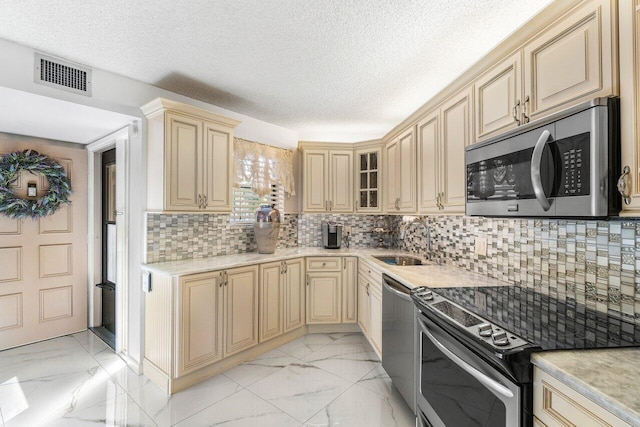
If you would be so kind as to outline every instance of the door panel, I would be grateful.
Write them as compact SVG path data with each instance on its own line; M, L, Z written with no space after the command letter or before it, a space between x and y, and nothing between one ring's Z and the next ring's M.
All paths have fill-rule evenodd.
M206 206L205 210L218 212L227 210L231 211L231 193L233 184L231 180L232 160L232 139L229 133L228 129L216 127L216 126L205 122L205 133L203 149L203 163L202 167L203 183L204 186L201 193L206 196Z
M370 295L370 306L369 308L370 312L369 317L370 323L369 327L370 335L370 341L377 353L381 356L382 354L382 295L380 290L376 286L371 286L369 291Z
M397 187L399 180L398 172L399 152L399 140L388 143L385 147L385 156L384 161L386 166L385 171L385 189L386 211L389 213L393 213L398 211L397 201L398 195Z
M399 138L399 161L397 174L398 178L396 191L399 198L399 203L400 211L405 212L414 212L416 208L416 176L415 172L416 162L415 135L413 128Z
M285 289L285 302L284 306L285 314L285 321L284 329L286 333L305 324L306 300L304 278L304 259L286 260Z
M0 215L0 322L0 350L18 346L80 331L87 329L87 255L86 251L87 209L87 157L85 147L61 144L50 144L24 136L0 134L0 146L3 153L32 149L48 156L59 162L71 178L73 192L71 196L72 204L61 209L52 216L38 221L26 220L14 220ZM37 186L37 196L42 196L48 189L48 182L26 172L22 174L14 190L16 195L24 198L28 182L35 182Z
M353 151L330 151L330 171L329 178L331 183L330 200L330 210L336 212L353 212L353 155Z
M304 181L303 186L304 210L310 212L325 212L328 208L329 195L328 176L328 152L324 150L306 150L303 155L304 161Z
M280 261L279 262L260 265L260 287L259 291L260 299L260 343L274 337L281 335L284 331L283 323L284 283L283 273L284 269Z
M343 257L343 264L342 287L342 323L357 323L357 275L358 269L357 258L353 257Z
M240 268L227 271L227 282L224 288L226 305L225 304L226 321L224 329L226 334L224 357L258 344L258 266L244 268Z
M370 305L369 296L367 290L367 283L363 276L359 274L358 281L358 296L357 294L358 302L358 323L366 337L369 338L370 332L369 330L370 326L370 311L369 309Z
M439 111L427 117L418 124L418 186L419 196L418 205L420 212L429 213L435 213L439 211L437 204L439 185L439 154L440 132L440 120Z
M167 117L169 121L169 129L171 133L168 144L170 154L168 160L170 164L166 169L169 191L168 203L166 210L199 210L198 197L201 185L198 174L200 161L199 154L202 136L202 122L173 114L167 113Z
M341 272L315 272L307 274L308 285L307 288L307 324L334 323L340 323L341 319Z

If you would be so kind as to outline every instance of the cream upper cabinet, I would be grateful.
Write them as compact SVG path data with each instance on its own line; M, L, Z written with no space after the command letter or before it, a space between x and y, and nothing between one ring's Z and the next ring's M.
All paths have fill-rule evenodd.
M418 190L418 210L422 213L438 213L440 210L440 161L441 163L440 154L442 150L441 143L441 136L440 111L438 110L429 114L419 122L417 126Z
M381 188L383 172L382 167L382 150L380 146L377 148L372 148L360 149L355 151L355 212L378 213L382 212L382 205Z
M344 257L343 260L342 295L342 323L357 323L357 288L358 260L354 257Z
M263 342L271 338L281 335L284 331L284 282L283 278L284 272L284 262L274 262L260 265L260 283L259 290L260 312L260 328L259 341Z
M521 52L518 51L489 70L474 82L475 104L475 133L478 140L507 131L521 124L521 110L522 98L521 93L522 87L521 76L522 72L521 61Z
M303 190L304 212L353 212L354 199L353 194L353 150L303 149Z
M307 272L306 278L307 290L307 324L337 323L341 323L341 292L342 272L338 271L323 271L321 272Z
M465 209L466 188L465 147L473 142L472 90L468 87L447 100L441 107L440 117L442 122L441 129L441 147L440 196L441 211L448 213L464 213Z
M572 389L560 381L534 366L533 404L534 415L539 425L547 427L564 427L569 426L592 427L632 427L630 425L583 395Z
M150 211L187 212L230 212L232 205L232 183L233 129L240 122L195 107L161 98L159 98L140 108L148 119L147 207Z
M259 299L258 288L258 266L252 266L228 270L221 272L225 297L225 340L224 357L230 355L258 344L258 303Z
M304 258L284 261L284 330L288 332L304 325L306 320L306 298L304 276Z
M544 116L577 103L598 97L618 94L617 43L617 36L614 32L617 25L616 7L618 1L608 0L593 0L581 3L526 44L523 49L524 86L523 117L525 122Z
M619 180L618 189L628 198L623 200L621 216L640 216L640 59L640 7L640 0L627 0L619 3L619 12L620 76L621 156L621 169L628 172Z
M177 314L178 342L179 356L175 368L174 376L178 377L222 359L223 355L223 318L221 314L223 310L223 292L219 286L218 273L207 273L181 278L179 282L178 304L179 310Z
M388 213L416 212L416 154L415 131L413 127L385 145L385 181L386 201L385 206Z

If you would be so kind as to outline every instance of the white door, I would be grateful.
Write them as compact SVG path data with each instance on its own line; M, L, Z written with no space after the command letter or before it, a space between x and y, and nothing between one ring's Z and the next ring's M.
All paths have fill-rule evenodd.
M51 216L35 220L28 219L18 220L0 216L0 298L0 350L75 332L86 329L87 325L87 156L85 149L72 145L50 145L28 137L0 134L0 146L3 154L17 150L34 149L58 161L65 169L70 177L73 191L71 205L64 206ZM14 193L25 197L27 185L32 182L36 184L39 197L47 191L48 183L41 177L28 174L21 174Z

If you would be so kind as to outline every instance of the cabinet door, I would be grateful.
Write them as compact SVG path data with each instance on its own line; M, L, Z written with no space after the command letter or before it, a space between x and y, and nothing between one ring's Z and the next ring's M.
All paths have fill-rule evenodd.
M415 133L413 128L400 136L399 141L398 164L396 184L397 185L396 192L399 199L399 211L404 212L415 212L416 208L416 154Z
M439 164L440 156L439 152L440 136L440 121L439 110L429 115L419 122L417 127L418 149L418 202L419 211L423 213L439 213L438 201L439 181Z
M376 287L370 286L369 290L370 298L370 322L369 331L370 341L376 352L380 357L382 354L382 298L381 291Z
M357 323L357 258L353 257L343 257L343 264L342 287L342 323Z
M229 129L205 122L204 125L204 132L202 156L202 176L203 188L202 193L205 198L206 205L205 210L218 212L227 211L231 211L232 189L233 184L231 176L232 168L233 147L232 143L233 139Z
M281 335L284 331L284 318L283 314L284 298L284 267L282 262L274 262L260 265L260 284L259 289L260 311L260 326L259 341L263 342L271 338Z
M615 47L617 36L611 32L616 27L612 23L612 10L615 10L615 1L603 0L592 0L584 3L571 11L563 18L530 42L524 46L524 78L525 96L529 96L527 111L531 121L565 107L597 97L617 94L617 66Z
M385 147L385 154L384 158L385 170L385 175L384 179L385 185L385 208L388 213L392 213L397 212L399 208L397 187L398 183L398 171L399 147L399 140L390 141Z
M177 315L178 329L178 360L174 376L179 377L185 374L220 360L223 356L222 347L222 323L223 317L222 290L218 285L217 274L191 275L179 280L179 311Z
M199 197L201 193L200 174L200 154L202 135L202 122L172 113L166 113L168 122L167 130L169 134L167 138L168 142L165 172L166 186L168 193L165 197L165 210L194 210L199 211Z
M440 177L442 197L441 201L444 206L444 211L450 213L464 213L465 209L466 185L465 147L472 142L472 120L471 107L472 91L468 88L454 96L444 103L441 109L442 124L441 149L441 167Z
M305 150L303 156L304 167L303 184L304 211L309 212L324 212L328 210L329 196L328 171L329 155L327 150Z
M522 110L521 85L521 50L494 67L485 74L475 81L475 117L476 133L478 140L517 127L520 123L520 114Z
M356 202L355 210L358 212L368 212L377 213L382 212L381 188L382 182L382 151L380 147L376 149L364 149L355 152L355 170L356 192L355 196Z
M258 266L227 270L227 280L224 289L226 302L225 307L225 357L258 344Z
M362 330L365 336L370 339L370 333L369 329L370 325L370 304L366 278L359 274L358 281L358 308L357 312L358 318L358 323Z
M329 152L330 158L329 180L330 184L329 210L333 212L353 212L353 205L354 201L353 194L353 153L351 150L347 151L337 151L333 150Z
M305 324L305 313L306 305L304 275L304 259L286 260L285 287L285 299L284 308L285 312L284 321L284 331L287 332L302 326Z
M341 323L341 283L342 271L336 272L319 272L307 273L307 324L337 323Z

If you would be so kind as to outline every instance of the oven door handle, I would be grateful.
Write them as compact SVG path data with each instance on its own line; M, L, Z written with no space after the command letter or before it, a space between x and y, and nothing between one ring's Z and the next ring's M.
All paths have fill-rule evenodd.
M531 168L530 170L532 186L537 200L542 207L544 211L548 211L550 207L550 203L544 192L541 177L541 169L542 157L545 145L551 136L549 130L544 130L535 145L531 160Z
M492 391L507 398L513 398L514 395L512 391L498 382L484 374L463 360L444 345L438 341L434 335L429 331L426 324L422 320L418 319L418 321L424 334L431 340L433 344L458 366L474 378Z

